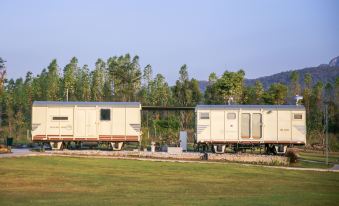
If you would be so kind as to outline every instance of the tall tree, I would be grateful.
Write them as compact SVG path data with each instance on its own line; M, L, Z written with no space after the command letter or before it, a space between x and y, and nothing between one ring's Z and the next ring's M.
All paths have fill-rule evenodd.
M254 86L245 87L245 89L243 97L243 103L246 104L263 104L263 100L264 90L263 84L258 80L259 81L256 81Z
M91 99L91 85L90 74L89 70L88 65L84 65L80 72L81 78L81 82L79 83L81 88L81 100L86 101L90 101Z
M96 63L96 65L95 69L92 73L92 100L95 101L102 101L103 99L103 90L105 81L104 76L105 67L105 63L102 59L98 59Z
M200 103L202 99L202 93L201 93L198 80L194 79L193 77L190 82L190 89L192 93L192 105L196 105Z
M264 96L264 99L267 104L270 104L281 105L286 103L286 101L288 89L286 85L279 83L276 83L272 84Z
M290 74L290 79L291 83L290 84L289 97L292 101L294 96L302 94L301 93L301 87L299 81L299 73L296 71L292 71L291 76Z
M222 103L223 100L220 100L220 95L217 94L217 88L216 83L218 79L217 75L213 72L209 75L209 77L208 86L207 84L206 90L204 94L204 102L207 104L213 104Z
M108 70L109 74L114 90L113 92L115 97L114 99L117 101L135 101L141 87L141 83L142 75L139 63L139 56L134 56L131 60L131 56L128 54L124 55L126 56L114 57L109 58L108 63Z
M224 103L226 103L232 98L234 102L240 103L242 97L244 84L244 76L245 74L243 70L239 70L238 72L231 72L225 71L221 77L217 80L216 85L218 93L222 98Z
M0 96L1 96L3 89L6 75L5 62L0 56Z
M68 95L68 99L71 100L76 100L76 93L75 95L76 87L76 73L79 69L77 63L78 65L78 59L75 57L73 57L70 61L70 63L65 66L63 76L63 96L66 100L66 96Z
M312 78L311 74L307 73L304 78L304 82L303 99L303 103L305 107L306 113L306 117L309 117L310 115L310 105L312 90ZM309 136L311 127L311 122L310 118L306 118L306 122L307 136Z
M47 86L47 100L58 100L60 99L59 94L60 96L60 82L59 69L56 58L55 60L54 58L50 64L47 69L48 69L47 78L47 82L46 80Z
M191 106L192 104L192 92L190 89L190 85L188 73L187 69L187 65L182 65L179 71L179 80L176 81L176 85L174 87L174 96L178 105L183 106Z

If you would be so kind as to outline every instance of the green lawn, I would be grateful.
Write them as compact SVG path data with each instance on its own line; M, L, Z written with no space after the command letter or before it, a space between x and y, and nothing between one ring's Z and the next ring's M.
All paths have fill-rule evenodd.
M301 159L310 160L315 161L324 162L326 161L326 157L324 153L322 152L300 152L299 154ZM329 153L329 162L335 164L339 164L339 153L335 152L333 153Z
M56 157L24 157L20 158L6 158L0 159L0 205L137 205L339 205L339 173L302 171L292 171L254 166L246 166L234 163L220 164L178 163L123 160L84 158Z

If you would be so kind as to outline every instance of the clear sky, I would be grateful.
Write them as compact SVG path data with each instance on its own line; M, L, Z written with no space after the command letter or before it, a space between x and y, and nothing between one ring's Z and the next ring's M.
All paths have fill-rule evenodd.
M0 33L0 56L7 61L9 78L24 77L28 70L36 74L46 67L53 58L57 58L60 67L63 68L73 56L78 57L80 65L87 64L92 68L98 57L106 59L111 56L126 54L139 55L142 67L151 64L155 73L162 73L172 85L178 77L178 70L183 63L188 65L190 77L205 81L213 70L219 75L226 70L244 69L248 78L254 78L292 69L296 69L328 63L330 59L339 55L339 0L264 0L260 1L248 0L221 1L215 0L200 1L196 0L127 0L113 1L95 0L91 1L79 0L1 0L0 5L1 28Z

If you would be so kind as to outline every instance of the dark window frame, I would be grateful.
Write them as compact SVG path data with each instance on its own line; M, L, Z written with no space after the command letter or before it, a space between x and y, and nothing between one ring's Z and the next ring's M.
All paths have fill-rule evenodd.
M53 116L52 119L54 121L68 121L68 116Z
M299 113L295 113L294 115L293 113L293 120L302 120L303 118L303 114Z
M100 109L100 121L111 121L111 110L109 109Z

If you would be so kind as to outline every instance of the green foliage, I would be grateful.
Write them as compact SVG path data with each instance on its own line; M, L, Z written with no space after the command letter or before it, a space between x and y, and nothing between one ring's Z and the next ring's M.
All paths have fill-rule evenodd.
M263 95L264 97L264 89L263 85L260 81L256 81L254 86L250 87L245 87L243 95L243 100L241 101L245 104L263 104L264 102Z
M280 83L276 83L272 84L266 93L265 93L263 97L265 102L266 103L268 104L281 105L286 103L287 93L288 91L287 86Z
M71 101L73 101L77 99L76 94L76 82L77 84L76 74L76 72L77 74L79 69L77 65L78 61L76 57L73 57L70 62L70 63L66 65L64 69L63 84L63 92L64 100L68 91L68 99Z
M95 101L102 101L103 99L103 89L105 81L104 79L105 71L105 63L102 59L98 59L96 63L95 69L92 73L92 100Z
M262 82L258 81L252 86L243 85L245 74L243 70L233 72L225 71L219 78L213 71L209 77L209 81L205 93L201 93L198 80L190 78L187 65L182 65L179 70L179 76L174 86L170 86L162 74L153 75L152 65L147 65L142 72L139 63L139 57L127 55L110 57L106 62L100 58L96 61L95 68L90 68L86 65L79 67L77 58L73 57L68 64L64 67L62 75L60 75L57 60L53 59L46 69L42 70L40 74L34 76L31 72L27 72L25 78L12 79L6 80L6 69L4 60L0 57L0 137L11 135L17 139L25 139L26 131L31 129L31 110L32 102L36 100L44 100L65 101L67 89L69 96L69 100L86 101L140 101L143 105L158 106L194 106L202 102L209 104L226 104L232 96L234 104L283 104L292 103L291 98L296 94L302 94L304 98L302 103L306 106L307 142L312 143L322 144L324 140L324 101L328 103L329 119L329 133L334 134L339 134L339 76L333 84L318 82L314 85L310 74L299 77L299 71L295 71L289 74L290 84L274 83L266 90ZM195 121L194 112L183 111L179 112L166 112L156 111L142 114L142 128L147 130L147 141L155 140L169 144L177 142L179 130L193 131L195 127ZM300 79L304 81L301 88ZM334 144L336 139L332 137Z
M243 93L244 79L245 74L243 70L239 70L238 72L231 72L225 71L221 77L217 80L216 85L217 92L222 98L224 103L228 102L231 97L234 101L238 103L241 103L241 98Z
M45 82L42 82L46 85L47 89L47 100L56 101L62 99L61 97L60 99L60 82L59 69L56 58L55 60L54 58L48 67L48 69L47 78ZM44 90L41 91L44 92Z

